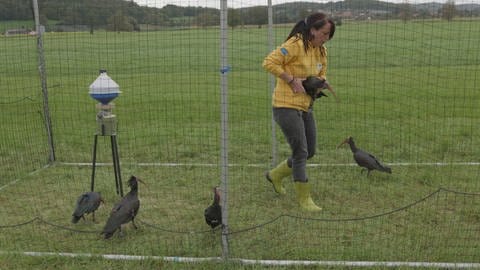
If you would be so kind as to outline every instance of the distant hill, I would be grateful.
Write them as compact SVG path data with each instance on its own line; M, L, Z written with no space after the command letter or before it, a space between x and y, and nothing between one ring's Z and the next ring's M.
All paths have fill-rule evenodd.
M161 8L141 6L131 0L49 0L47 1L38 1L40 12L40 22L54 31L84 31L89 28L92 33L95 28L103 28L113 31L141 31L140 25L151 25L150 29L156 29L164 27L198 27L219 25L220 13L219 9L200 7L184 7L173 5L167 5ZM343 0L345 1L322 3L311 1L286 3L273 6L274 16L274 23L293 23L306 16L313 11L324 11L340 21L343 19L360 20L364 19L429 18L439 17L444 4L435 2L416 4L395 3L373 0ZM247 25L263 25L267 23L267 9L266 5L255 6L235 9L229 9L228 22L230 26ZM0 21L33 20L31 0L0 0ZM480 16L480 4L456 4L455 17L467 17ZM54 21L55 25L47 24Z

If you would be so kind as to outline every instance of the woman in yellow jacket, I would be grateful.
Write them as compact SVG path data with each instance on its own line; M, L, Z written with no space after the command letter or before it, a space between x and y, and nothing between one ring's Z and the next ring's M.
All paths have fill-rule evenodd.
M272 97L273 115L276 122L281 128L292 151L291 156L276 167L266 173L266 177L273 185L275 192L285 195L285 189L282 183L282 179L292 174L297 197L301 208L308 211L318 211L322 209L313 202L310 193L310 188L306 172L306 163L308 159L314 156L316 145L316 125L312 111L313 99L306 92L301 82L309 76L316 76L322 79L326 79L327 63L327 51L324 43L333 37L335 30L335 23L323 13L312 14L295 25L283 44L268 55L263 62L263 67L276 77L276 86Z

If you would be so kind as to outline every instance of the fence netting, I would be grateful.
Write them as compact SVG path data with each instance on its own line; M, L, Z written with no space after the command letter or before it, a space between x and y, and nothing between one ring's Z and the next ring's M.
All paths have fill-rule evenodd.
M199 0L193 1L38 1L39 23L46 32L39 33L29 0L2 4L9 11L0 15L0 101L2 125L0 132L0 240L3 251L29 251L193 257L223 257L281 260L479 262L480 246L480 150L479 86L480 66L480 5L474 1L457 1L452 18L448 4L423 4L419 1L361 3L353 1L306 3L290 3L283 1L227 1L227 29L220 28L220 1ZM289 155L290 150L280 130L271 120L272 77L261 67L264 57L285 40L294 23L315 11L322 11L333 17L338 29L328 44L328 80L339 95L340 103L331 96L315 101L314 108L318 131L317 151L307 167L313 198L324 210L318 213L302 212L298 206L291 179L285 180L286 196L277 195L263 173ZM89 94L89 87L103 68L119 86L122 93L113 100L121 179L125 194L130 190L125 181L133 174L146 182L139 185L140 210L136 218L137 231L128 223L122 230L125 236L104 240L100 234L112 207L120 198L116 191L111 136L98 135L97 102ZM392 175L374 171L368 176L355 164L349 147L336 147L351 135L359 147L372 153L393 169ZM95 214L76 224L70 222L77 196L91 189L92 180L105 201ZM227 228L212 229L205 223L203 210L212 202L214 186L220 186L228 208ZM93 143L97 134L95 171L92 175ZM227 53L228 65L221 66L221 50ZM220 42L221 30L227 37L227 43ZM227 127L221 125L222 115L227 117ZM38 73L41 63L45 68L45 74ZM227 165L221 152L228 153Z

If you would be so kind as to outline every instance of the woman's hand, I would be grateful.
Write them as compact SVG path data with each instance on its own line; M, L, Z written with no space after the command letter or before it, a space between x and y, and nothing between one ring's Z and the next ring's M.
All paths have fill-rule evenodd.
M305 90L302 84L303 79L299 78L295 78L290 82L289 83L290 87L291 87L293 92L296 93L305 93Z

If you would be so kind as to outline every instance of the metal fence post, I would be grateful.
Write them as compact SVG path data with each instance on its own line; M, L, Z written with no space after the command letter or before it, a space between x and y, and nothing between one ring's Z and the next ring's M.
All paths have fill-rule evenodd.
M42 92L43 100L43 110L45 126L47 134L49 150L49 163L56 161L51 119L49 111L48 93L46 73L45 64L45 59L43 45L43 34L45 30L44 26L40 25L39 17L38 0L32 0L33 7L35 20L35 26L37 37L37 44L39 76L40 76Z
M229 162L228 157L228 81L227 76L230 69L228 65L227 43L228 33L228 26L227 15L228 13L227 0L221 0L220 5L220 48L221 96L221 153L222 171L221 175L222 207L222 257L224 260L228 259L229 252L228 241L228 165Z
M267 9L268 15L268 45L269 51L272 51L274 48L273 21L273 13L272 0L268 0ZM271 129L272 151L272 167L275 167L278 162L277 146L276 127L276 123L272 114L271 123ZM275 87L275 77L272 75L270 75L270 83L271 91L272 95Z

